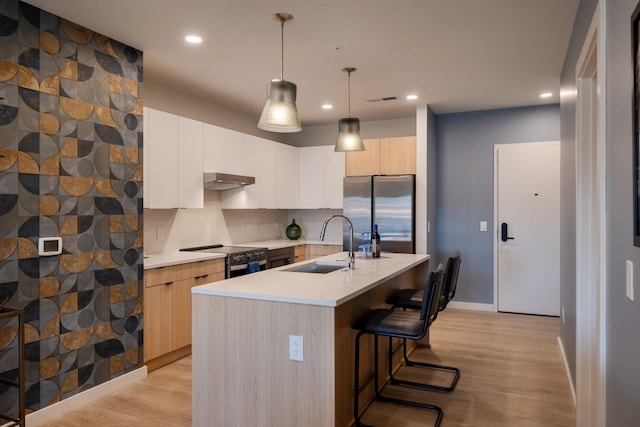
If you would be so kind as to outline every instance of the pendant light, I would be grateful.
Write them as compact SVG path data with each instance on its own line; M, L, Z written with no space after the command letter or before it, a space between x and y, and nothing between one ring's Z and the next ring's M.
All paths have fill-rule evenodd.
M287 13L278 13L273 16L274 20L280 21L281 27L281 70L280 79L272 80L268 85L266 102L259 120L258 127L261 129L274 132L285 133L299 132L302 129L295 102L296 98L297 87L294 83L284 80L283 70L284 66L284 26L285 22L292 20L293 16Z
M338 152L351 151L364 151L365 147L362 139L360 135L360 122L358 118L352 118L350 115L350 76L352 72L356 71L356 68L350 67L346 67L341 70L348 73L348 118L343 118L339 120L339 134L334 151Z

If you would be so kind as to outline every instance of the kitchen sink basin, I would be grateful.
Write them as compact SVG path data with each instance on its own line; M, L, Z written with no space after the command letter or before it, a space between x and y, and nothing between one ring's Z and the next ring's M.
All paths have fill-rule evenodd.
M332 264L316 263L312 263L293 268L282 270L289 272L311 273L324 274L329 273L334 271L348 268L343 264Z

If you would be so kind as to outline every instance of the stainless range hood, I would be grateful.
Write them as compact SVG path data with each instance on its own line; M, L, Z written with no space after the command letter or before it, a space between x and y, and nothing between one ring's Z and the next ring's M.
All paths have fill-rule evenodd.
M253 177L214 172L210 173L204 172L204 190L227 190L242 187L246 185L250 185L255 183L255 178Z

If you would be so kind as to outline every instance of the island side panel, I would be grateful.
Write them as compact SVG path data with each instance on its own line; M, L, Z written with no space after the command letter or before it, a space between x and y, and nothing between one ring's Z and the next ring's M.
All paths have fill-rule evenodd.
M193 416L193 427L223 426L288 426L292 425L333 426L335 418L334 308L327 307L193 294ZM289 335L300 335L304 337L304 362L289 360Z
M352 425L353 421L354 364L355 362L355 339L357 332L350 328L360 317L373 308L387 308L386 300L396 289L425 287L429 269L429 259L417 266L395 277L388 280L364 294L341 305L336 308L336 355L336 422L336 426L346 427ZM366 378L373 370L373 337L364 335L361 339L360 374L361 385ZM388 342L386 338L379 338L379 371L382 375L387 372L387 348ZM360 397L359 409L363 410L374 396L373 383ZM402 360L402 352L398 351L394 356L394 366L399 366ZM380 379L380 384L384 384L389 378L383 375ZM415 348L415 342L408 342L408 348ZM428 344L428 336L421 341ZM401 340L394 339L395 345L399 344Z

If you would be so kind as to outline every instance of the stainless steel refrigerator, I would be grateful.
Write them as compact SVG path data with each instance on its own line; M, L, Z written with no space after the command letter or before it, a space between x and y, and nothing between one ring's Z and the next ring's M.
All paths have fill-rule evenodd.
M375 175L370 176L344 177L344 187L343 214L351 220L354 226L354 253L358 250L363 232L373 232L373 224L378 224L379 233L381 237L381 251L385 252L408 253L415 253L415 175ZM348 227L344 226L343 245L344 251L349 249L349 235Z

